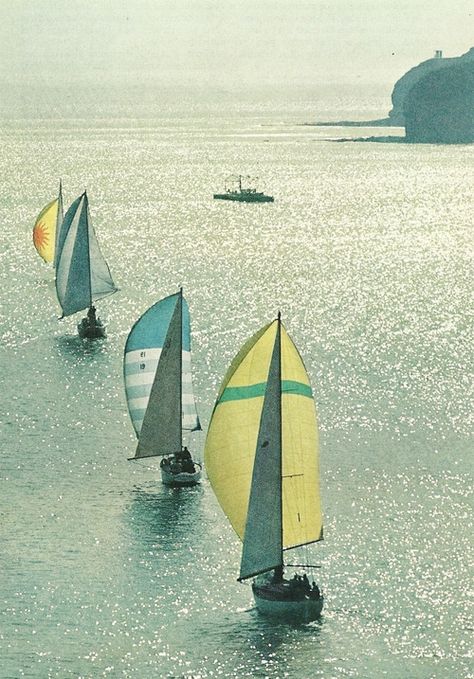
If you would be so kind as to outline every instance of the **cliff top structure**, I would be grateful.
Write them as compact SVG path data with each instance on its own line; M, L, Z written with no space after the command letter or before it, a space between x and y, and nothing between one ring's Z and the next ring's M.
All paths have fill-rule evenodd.
M395 84L392 93L392 108L387 118L365 121L356 121L320 122L314 124L321 126L349 126L364 127L371 126L384 127L405 126L405 110L407 98L409 94L416 84L427 76L458 64L469 64L474 67L474 46L469 51L460 56L456 57L444 58L441 50L436 50L434 57L424 61L411 69L400 78Z

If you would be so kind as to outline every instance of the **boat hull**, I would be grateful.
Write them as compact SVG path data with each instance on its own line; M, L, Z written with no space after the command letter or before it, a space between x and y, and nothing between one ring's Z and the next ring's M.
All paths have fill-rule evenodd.
M202 474L201 469L197 469L195 473L182 472L178 473L173 473L165 469L161 468L161 476L163 484L174 487L187 486L192 486L197 484L200 482Z
M169 465L160 464L161 475L161 479L165 486L194 486L201 481L202 472L201 465L194 461L195 472L172 472Z
M105 326L101 324L92 326L91 325L87 325L81 322L77 326L79 336L84 339L89 339L106 338L106 333Z
M213 194L214 199L226 200L230 201L241 202L263 203L270 202L274 202L274 198L261 193L253 193L248 194L240 193L232 193L228 193L220 194Z
M252 589L257 609L260 614L277 619L286 620L293 622L306 623L313 621L319 618L323 609L324 599L321 595L317 598L310 595L301 595L291 596L288 592L277 586L273 587L269 585L263 587L253 584Z

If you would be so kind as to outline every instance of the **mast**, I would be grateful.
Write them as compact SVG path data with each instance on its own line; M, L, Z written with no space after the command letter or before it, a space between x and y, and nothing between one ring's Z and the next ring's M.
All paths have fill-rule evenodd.
M280 444L279 469L279 477L280 481L279 485L280 503L280 520L281 542L281 567L283 568L283 514L282 477L283 468L282 459L283 452L282 429L282 391L281 358L281 312L278 310L277 321L278 324L277 329L278 355L278 370L279 392L278 405L280 426L279 429Z
M179 404L180 426L180 452L183 447L183 402L182 404L183 396L182 392L183 390L183 372L182 367L183 359L182 355L183 351L182 341L183 327L183 289L181 285L179 292L179 324L180 328L179 337Z
M88 272L89 282L89 296L90 294L89 308L92 307L92 273L91 266L90 249L89 226L89 217L88 200L87 196L86 191L84 191L86 224L86 229L87 251Z
M59 235L62 224L63 218L64 220L63 207L62 184L62 180L60 179L58 195L58 207L56 219L55 243L54 252L53 265L56 271L57 266L58 254L58 245Z

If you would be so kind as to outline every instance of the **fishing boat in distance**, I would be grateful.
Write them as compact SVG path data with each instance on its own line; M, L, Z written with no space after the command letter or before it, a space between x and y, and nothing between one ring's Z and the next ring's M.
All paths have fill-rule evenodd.
M35 222L33 229L33 243L38 253L46 263L56 263L56 244L64 214L63 213L63 207L62 186L60 181L58 196L44 207L39 214Z
M230 201L259 203L274 202L274 198L261 192L257 192L256 188L249 184L247 186L243 186L243 180L249 182L252 180L249 176L235 175L230 175L225 181L225 193L217 193L213 195L214 199L228 200Z
M177 293L163 299L148 309L133 326L126 341L124 356L124 377L126 396L130 415L138 440L136 452L133 460L155 456L161 456L160 470L163 483L170 486L189 486L197 484L201 478L201 465L193 459L187 447L183 445L183 430L192 431L201 430L193 393L191 371L190 319L187 303L181 290Z
M87 194L85 192L71 204L62 222L56 245L56 288L57 296L63 312L62 318L88 308L87 316L77 325L78 333L81 338L95 339L105 337L105 326L97 316L94 302L117 291L108 266L100 250L97 238L91 223Z
M243 542L239 581L254 578L252 588L257 610L264 615L283 620L308 622L319 618L323 607L323 597L312 577L314 566L309 565L307 554L290 564L284 564L284 552L296 548L309 552L306 546L323 538L322 518L319 485L318 435L313 395L306 370L297 349L287 333L279 318L260 329L243 347L231 363L220 388L209 426L205 447L205 464L210 483L223 510L237 534ZM284 575L289 568L297 569L291 578Z

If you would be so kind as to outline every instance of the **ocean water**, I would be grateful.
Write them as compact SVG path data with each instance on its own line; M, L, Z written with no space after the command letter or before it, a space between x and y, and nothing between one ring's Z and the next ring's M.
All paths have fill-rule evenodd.
M372 130L303 127L300 123L320 119L381 117L390 106L386 90L229 93L92 90L13 90L2 104L1 315L0 679L266 677L273 679L473 678L472 564L472 452L473 410L472 254L474 147L337 142L333 139L382 133ZM122 352L130 326L149 305L183 285L192 318L194 385L205 431L221 379L232 357L250 335L279 312L304 359L315 391L319 419L325 540L311 548L326 599L322 619L305 626L278 625L256 614L249 585L237 583L241 547L220 509L206 478L194 489L166 489L160 482L157 462L129 463L135 443L122 386ZM94 226L120 292L96 305L110 333L104 342L88 343L77 338L75 327L82 315L60 321L52 270L37 257L30 234L37 213L55 194L61 177L67 204L87 187ZM276 196L274 205L239 205L212 200L230 172L259 176L259 187ZM202 459L205 433L189 435L188 446Z

